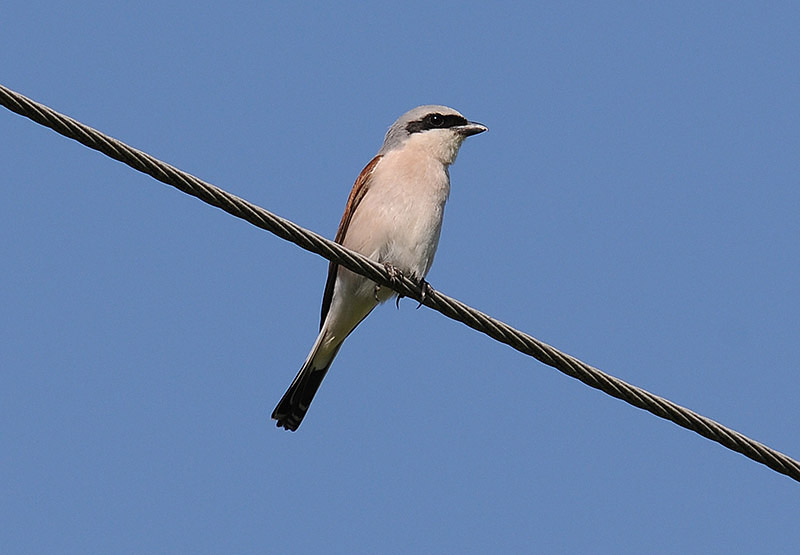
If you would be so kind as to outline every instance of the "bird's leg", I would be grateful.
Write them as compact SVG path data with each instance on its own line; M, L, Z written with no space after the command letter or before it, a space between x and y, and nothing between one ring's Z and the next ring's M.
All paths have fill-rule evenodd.
M403 277L402 271L398 269L389 263L385 263L384 266L389 274L390 278L390 283L394 286L396 285L399 279ZM396 307L399 311L399 303L402 295L396 292Z
M397 268L389 263L384 263L384 267L389 275L389 281L392 286L395 286L403 276L402 271ZM380 302L378 295L381 285L376 283L374 291L375 301ZM398 292L396 301L396 305L399 309L399 301L402 296Z
M421 297L418 305L415 309L419 309L423 304L428 295L433 293L434 291L433 287L423 278L419 280L419 284L421 289Z

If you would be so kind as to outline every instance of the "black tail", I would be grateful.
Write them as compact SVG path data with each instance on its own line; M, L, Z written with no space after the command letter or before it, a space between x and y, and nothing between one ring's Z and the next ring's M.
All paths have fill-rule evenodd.
M311 402L328 370L330 364L320 369L311 368L308 362L300 371L270 416L277 421L277 426L287 430L296 431L305 416Z

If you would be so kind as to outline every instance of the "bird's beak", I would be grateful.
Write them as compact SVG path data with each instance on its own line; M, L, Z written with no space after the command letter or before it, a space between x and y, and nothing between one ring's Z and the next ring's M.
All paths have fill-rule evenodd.
M478 134L484 132L488 130L488 128L482 124L475 122L470 122L465 125L459 126L454 128L458 133L466 137Z

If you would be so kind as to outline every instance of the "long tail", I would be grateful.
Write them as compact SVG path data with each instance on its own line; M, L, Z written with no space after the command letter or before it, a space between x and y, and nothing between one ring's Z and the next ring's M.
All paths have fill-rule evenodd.
M324 330L317 339L303 366L272 413L271 418L277 421L277 426L287 430L296 431L305 416L309 406L312 401L339 349L337 345L331 352L323 353L320 349L324 336Z

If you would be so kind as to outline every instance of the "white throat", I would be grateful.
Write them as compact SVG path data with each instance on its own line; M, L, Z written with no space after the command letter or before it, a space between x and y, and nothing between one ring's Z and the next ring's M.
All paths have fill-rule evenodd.
M453 164L456 159L459 149L464 140L464 136L453 132L448 129L436 129L423 132L411 134L404 142L400 148L409 149L416 151L420 151L421 154L432 157L441 163L446 166Z

